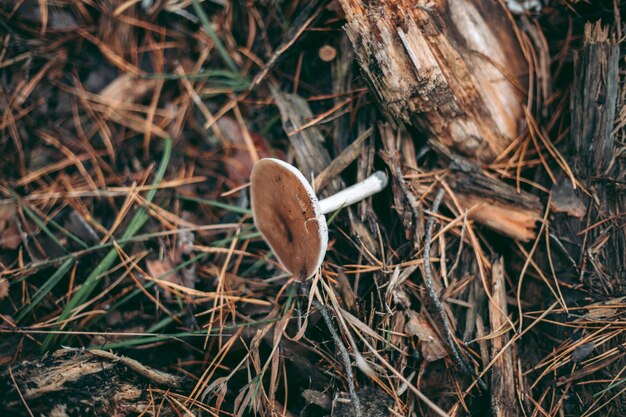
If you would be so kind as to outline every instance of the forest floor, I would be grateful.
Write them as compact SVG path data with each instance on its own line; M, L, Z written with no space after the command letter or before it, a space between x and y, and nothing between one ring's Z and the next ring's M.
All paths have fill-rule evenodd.
M587 23L601 21L616 44L623 40L619 3L559 0L537 12L513 18L531 40L535 61L528 110L537 116L536 135L526 132L512 158L481 167L490 175L537 196L545 209L534 239L523 243L489 230L448 205L430 210L446 168L420 132L411 131L421 173L404 179L389 148L390 127L358 66L353 48L344 31L345 17L338 1L258 0L83 1L0 1L0 415L162 415L352 416L351 387L355 388L365 416L459 415L560 416L626 416L626 272L622 258L604 259L606 247L624 248L624 213L589 211L561 195L575 192L554 188L560 177L584 188L593 178L579 178L568 168L587 155L573 155L567 144L571 139L571 92ZM368 200L329 216L329 248L320 273L308 283L331 311L337 329L330 330L316 307L278 261L255 228L250 211L248 181L253 164L264 156L297 161L293 143L318 140L330 160L342 159L341 170L327 174L320 195L362 179L378 168L390 174L392 186ZM616 112L609 129L614 142L611 168L618 167L609 195L623 200L626 111L623 106L624 48L620 43ZM462 372L428 295L426 262L432 266L434 282L457 345L472 371ZM547 208L551 199L568 206L564 210L584 218L585 228L572 234L583 243L574 256L560 234L566 222ZM348 376L334 330L350 353L353 377ZM433 239L424 239L431 222ZM316 174L327 168L318 160Z

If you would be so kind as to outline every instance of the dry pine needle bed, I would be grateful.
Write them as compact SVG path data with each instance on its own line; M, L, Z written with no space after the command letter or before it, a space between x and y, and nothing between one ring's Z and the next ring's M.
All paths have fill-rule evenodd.
M624 7L619 1L391 0L0 0L0 416L411 416L580 417L626 415L626 146Z

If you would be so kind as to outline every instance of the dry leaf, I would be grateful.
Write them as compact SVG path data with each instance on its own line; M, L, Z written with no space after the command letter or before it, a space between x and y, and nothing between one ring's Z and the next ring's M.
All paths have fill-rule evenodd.
M0 278L0 301L7 297L9 292L9 285L8 281L4 278Z
M169 258L166 258L162 260L148 260L146 263L147 269L150 274L154 279L158 279L162 281L173 282L171 283L181 284L180 278L174 268L175 267L173 263Z
M443 358L448 355L447 351L439 337L423 315L418 315L416 312L408 310L407 314L409 319L405 326L405 332L412 336L416 336L421 342L421 352L424 358L428 362L432 362Z
M196 265L193 264L177 271L175 267L183 262L184 255L191 255L192 251L194 237L193 233L186 231L181 231L179 234L178 246L173 250L167 250L164 259L160 260L148 260L146 263L147 270L153 278L163 282L168 282L183 287L194 289L197 278L196 275ZM165 296L169 299L169 292L165 290Z
M0 222L0 248L8 249L13 250L17 248L21 244L22 240L19 228L17 224L17 220L15 218L13 221L5 222Z
M175 267L173 261L167 256L164 260L150 260L146 261L146 266L149 273L154 279L163 282L169 282L178 285L183 285L182 279L178 273L174 268ZM166 299L171 300L172 295L166 288L163 292Z
M10 219L15 215L16 211L16 206L14 202L5 200L5 201L0 202L0 222L4 221L8 221Z
M626 297L613 298L615 299L606 300L596 303L591 304L586 307L588 311L583 317L576 321L587 320L605 320L610 319L622 313L624 308L626 307Z
M392 345L401 349L405 346L404 337L400 334L404 333L404 329L406 324L406 316L402 311L397 311L393 314L392 323L392 330L391 337L390 341Z
M230 148L230 154L223 159L226 164L228 178L233 180L237 184L243 184L247 181L254 163L252 160L245 141L243 132L238 122L233 118L225 116L219 119L216 123L227 139L231 141ZM259 158L269 157L270 153L262 136L250 130L249 133Z
M332 401L327 393L310 389L307 389L302 392L302 396L308 404L314 404L326 410L330 410L332 405Z
M142 99L152 92L160 81L156 79L145 79L134 77L128 74L122 74L108 84L105 88L101 90L99 95L101 100L108 100L107 104L118 107L122 104L133 103Z
M573 363L577 363L583 360L591 354L596 347L594 343L590 342L589 343L585 343L576 347L572 354L571 360Z
M174 262L178 264L183 262L186 256L191 257L194 241L194 233L184 229L178 232L178 241L174 256ZM195 262L179 270L183 285L188 288L195 288L197 280L197 266Z
M559 183L554 185L551 190L550 208L552 212L561 212L566 213L570 216L580 218L584 217L586 211L586 207L583 201L579 198L570 181L563 180Z
M15 203L11 201L0 202L0 248L15 250L20 245L22 240L19 228L17 224L16 209Z
M76 210L72 210L65 222L66 229L81 239L91 245L95 245L99 242L100 238L96 232L83 216L78 212Z

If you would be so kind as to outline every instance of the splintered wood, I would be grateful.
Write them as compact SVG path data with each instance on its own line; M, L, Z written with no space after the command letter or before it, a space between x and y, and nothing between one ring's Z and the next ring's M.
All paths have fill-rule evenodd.
M477 164L470 160L451 153L443 146L433 143L433 147L439 154L442 160L449 162L448 168L438 174L450 188L451 193L446 195L443 202L458 215L467 214L467 218L478 222L504 235L523 241L529 241L536 236L536 222L540 220L543 209L540 199L536 196L526 192L519 192L513 187L496 178L486 175ZM415 154L412 139L404 130L397 131L388 125L382 125L380 131L385 151L381 155L389 166L394 180L394 199L407 228L413 228L408 224L420 224L417 203L419 196L429 193L433 182L423 177L433 177L432 173L419 168L411 155ZM422 235L416 231L414 235Z
M526 88L523 78L528 76L527 64L512 29L514 25L498 3L489 1L433 0L424 5L414 0L340 0L347 18L346 31L353 44L361 67L383 107L393 119L421 128L436 140L464 155L474 157L482 161L491 161L503 152L519 134Z
M179 377L148 367L133 359L97 349L91 350L64 348L35 361L23 361L0 371L0 400L4 412L8 415L26 415L25 404L30 415L66 416L71 415L107 415L124 416L145 414L150 416L156 404L163 404L160 415L174 415L172 403L164 400L179 397L179 392L190 388L188 383Z
M354 46L359 63L382 107L401 131L407 125L420 128L427 136L432 147L449 166L444 177L454 194L446 196L445 204L450 208L469 213L468 217L505 235L525 242L536 237L535 228L544 211L539 198L514 188L497 178L482 171L478 163L491 161L511 150L523 129L526 83L523 77L528 77L528 66L513 29L515 25L497 2L435 1L422 6L419 2L404 0L381 0L375 1L341 0L347 19L346 31ZM430 189L430 183L412 179L411 187L419 196ZM404 164L401 174L411 176L418 168Z
M494 360L491 376L491 400L494 417L512 417L520 415L516 393L516 379L514 368L516 363L515 346L507 346L510 339L507 329L509 325L507 315L507 305L503 258L499 258L493 265L492 280L492 300L489 304L489 315L492 333L496 335L491 339L492 350L491 356Z

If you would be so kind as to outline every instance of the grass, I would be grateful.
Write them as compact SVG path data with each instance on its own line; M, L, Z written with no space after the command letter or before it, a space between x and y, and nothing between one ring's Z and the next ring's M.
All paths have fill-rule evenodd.
M213 28L206 14L203 9L200 5L197 0L191 0L194 10L201 22L204 30L211 39L218 50L220 56L224 62L229 68L233 73L238 73L239 69L230 55L219 37Z
M32 310L36 308L39 304L59 283L61 279L65 277L67 273L76 262L76 258L70 256L42 285L33 295L29 303L25 305L23 309L17 314L16 319L18 323L24 319Z
M60 323L71 317L73 309L85 302L96 288L99 280L114 263L119 257L117 249L111 249L103 259L86 278L82 285L71 298L59 316L57 322ZM149 217L145 208L139 208L129 223L121 237L122 241L132 238L142 227ZM172 140L165 140L163 155L153 181L152 185L156 186L162 181L167 169L171 155L172 149ZM43 352L55 347L57 338L51 333L44 341L41 348ZM153 188L147 192L146 198L147 202L152 202L157 192L157 188ZM121 243L122 248L125 243Z

